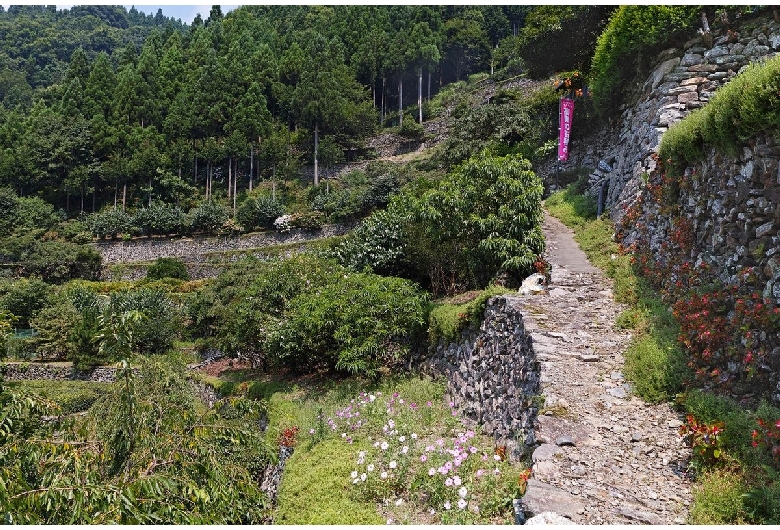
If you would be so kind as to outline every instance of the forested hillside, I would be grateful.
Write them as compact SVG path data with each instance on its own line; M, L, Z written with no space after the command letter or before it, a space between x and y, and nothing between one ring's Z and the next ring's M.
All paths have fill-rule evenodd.
M446 84L477 72L505 66L509 59L505 43L521 26L528 7L362 7L244 6L224 16L216 5L206 20L196 19L190 28L160 15L147 17L120 7L86 6L57 11L45 6L13 7L0 15L0 46L3 64L0 97L2 103L0 184L15 189L20 196L40 196L69 215L98 210L105 205L135 206L157 200L172 202L197 200L196 188L207 197L220 190L227 195L252 187L252 180L269 176L277 170L294 171L297 164L313 162L316 132L322 145L317 155L326 165L360 153L363 140L384 122L399 122L401 107L420 117L419 105Z
M525 494L530 462L512 460L503 444L471 422L446 395L446 381L418 369L436 350L479 326L491 298L513 292L531 274L550 282L542 224L546 192L572 184L548 200L548 207L583 234L583 246L615 280L615 294L628 307L617 320L636 337L626 354L631 393L648 401L673 400L691 415L684 429L698 457L685 472L705 474L693 522L772 522L780 511L776 458L780 411L700 391L686 376L691 353L678 344L679 323L613 240L614 226L597 216L594 198L577 193L587 187L587 167L555 172L559 99L576 100L574 141L609 128L634 106L659 52L686 43L703 47L714 34L735 39L734 19L771 16L769 7L697 6L250 6L223 13L218 5L191 24L118 6L13 6L0 12L0 356L5 360L0 384L0 514L6 523L64 524L457 523L503 524L514 520L512 500ZM105 266L100 250L154 248L159 254ZM561 402L544 408L543 396L522 396L531 417L539 410L566 419ZM165 253L177 245L201 248L197 265ZM767 69L766 98L775 105L776 74ZM756 419L768 438L749 443ZM98 373L114 382L75 381ZM718 491L720 469L728 469L728 484ZM53 372L61 381L28 381ZM600 329L588 321L587 341Z

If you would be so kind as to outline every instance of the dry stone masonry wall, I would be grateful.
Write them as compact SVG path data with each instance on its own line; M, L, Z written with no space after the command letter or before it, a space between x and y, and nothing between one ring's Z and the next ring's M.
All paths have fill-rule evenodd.
M654 69L642 86L638 101L624 107L616 128L593 139L573 143L568 167L591 168L590 189L595 198L603 184L605 189L604 204L616 221L620 219L628 207L635 201L648 174L657 170L655 156L663 133L693 110L706 104L715 91L752 62L764 60L775 55L780 49L780 24L767 17L752 30L743 30L735 40L728 35L716 36L712 47L708 48L701 37L693 39L680 48L669 49L661 53Z
M525 332L522 316L515 297L501 296L488 299L482 324L478 327L472 326L463 331L459 342L446 344L441 340L434 353L427 361L427 368L438 374L445 375L448 382L448 396L462 416L482 426L487 435L493 435L499 445L506 445L509 453L516 459L525 455L534 444L534 422L537 414L536 397L539 392L539 366L533 351L531 339Z

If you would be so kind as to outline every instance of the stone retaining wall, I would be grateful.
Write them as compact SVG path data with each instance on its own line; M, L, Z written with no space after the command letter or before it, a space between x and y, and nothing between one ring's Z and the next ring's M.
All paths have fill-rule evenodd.
M115 381L116 372L115 368L100 367L90 370L78 370L72 367L63 367L46 365L42 365L31 363L3 363L0 367L6 380L12 381L27 380L50 380L63 381L72 380L98 382L110 383Z
M501 296L488 299L482 324L478 327L471 326L462 332L459 342L448 344L441 340L423 368L446 377L448 397L465 418L483 426L485 433L494 437L499 445L506 445L508 454L516 459L526 455L534 444L534 422L537 412L535 396L539 393L540 368L532 347L532 341L525 331L522 314L511 296Z
M186 261L202 263L208 253L237 251L255 249L267 246L308 241L347 233L350 227L343 225L327 225L316 231L292 230L288 232L270 232L258 233L240 237L173 238L165 239L139 239L128 241L104 241L93 243L102 257L104 264L129 263L154 260L161 257L175 257Z
M725 34L714 34L713 47L707 47L700 36L689 41L681 48L668 49L661 53L652 72L643 83L636 102L625 105L615 127L571 144L569 163L562 165L562 169L587 168L591 170L589 184L592 195L596 198L603 184L605 189L604 205L614 220L619 221L627 209L637 199L647 175L657 170L655 156L663 134L672 125L680 121L692 110L704 106L717 89L734 77L751 62L764 60L775 55L780 49L780 25L767 14L761 20L749 22L750 27L740 28L737 40Z

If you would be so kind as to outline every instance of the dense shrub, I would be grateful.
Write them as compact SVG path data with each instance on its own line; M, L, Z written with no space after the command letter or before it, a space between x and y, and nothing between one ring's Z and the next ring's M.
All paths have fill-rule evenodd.
M148 269L146 277L149 280L157 280L165 278L170 278L179 279L187 281L190 279L185 263L178 259L174 258L166 258L162 257L156 259L154 263Z
M267 339L267 350L273 360L297 369L312 368L321 364L340 371L373 376L379 368L400 360L409 350L402 340L421 332L427 316L427 296L407 281L397 278L387 278L365 273L347 273L315 291L307 289L291 300L278 326L271 330Z
M47 305L51 287L41 280L33 277L16 280L8 280L0 282L0 310L8 311L16 317L15 326L22 328L30 328L30 321L37 312Z
M290 258L263 263L253 259L243 260L217 278L215 282L202 290L190 306L192 320L202 334L212 333L217 345L230 354L250 358L255 364L276 363L304 371L323 366L338 370L369 374L406 352L404 339L422 328L427 306L427 296L406 280L383 278L372 274L352 272L327 259L301 254Z
M273 228L273 223L275 219L284 214L284 208L282 204L268 195L260 195L253 197L249 197L240 204L237 211L236 218L239 224L243 227L245 231L251 231L259 228L268 229Z
M132 224L130 215L124 211L117 208L107 207L102 210L94 213L86 217L85 222L89 230L98 238L116 238L118 234L130 233Z
M82 315L75 307L69 298L61 294L51 296L47 306L38 311L31 321L31 325L38 333L34 340L36 352L40 358L46 358L60 360L73 359L75 352L76 343L72 341L70 336L72 329L80 323Z
M222 228L223 224L231 217L227 207L215 201L207 201L190 210L187 215L187 224L193 232L215 233Z
M396 211L384 210L379 210L364 220L339 243L328 251L328 255L334 258L342 265L358 272L362 271L367 268L378 274L392 276L405 276L409 274L411 267L404 253L405 244L402 230L402 219L398 217Z
M406 244L405 254L428 278L435 293L452 293L473 288L482 288L498 275L516 283L533 271L533 263L544 250L544 238L540 230L542 186L540 178L532 172L530 163L517 156L494 157L484 153L471 159L440 181L407 186L391 203L390 208L404 222L402 227Z
M28 248L21 252L16 263L18 276L38 276L49 283L62 283L73 279L80 278L93 280L100 277L102 258L98 251L89 245L81 245L65 241L50 240L46 241L37 240L32 242Z
M617 110L627 92L625 88L634 76L647 70L651 60L655 58L660 50L695 34L696 24L700 14L700 6L627 5L619 7L612 15L603 33L599 36L591 65L592 93L597 110L604 115L609 115Z
M144 235L164 235L182 232L185 222L185 214L179 207L161 203L153 203L149 208L141 208L135 211L132 217L131 224L135 230Z
M178 308L166 295L163 291L146 288L140 288L129 291L112 293L110 297L110 304L106 311L116 315L126 314L136 310L142 317L138 325L133 326L131 341L132 351L142 354L154 354L165 353L171 349L174 341L178 337L181 326L181 316Z

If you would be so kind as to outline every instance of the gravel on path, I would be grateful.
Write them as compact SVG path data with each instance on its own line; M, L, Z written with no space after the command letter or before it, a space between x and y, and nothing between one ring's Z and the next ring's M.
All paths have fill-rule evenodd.
M686 471L690 453L679 434L682 417L668 404L648 404L634 394L623 374L624 354L631 339L630 331L616 329L615 320L624 307L614 301L611 280L590 264L573 238L571 230L546 213L543 228L548 246L545 257L552 265L550 286L544 294L519 296L523 306L526 330L532 337L536 354L541 364L541 379L544 401L536 428L538 446L533 454L533 476L523 503L532 514L550 511L566 516L575 524L684 524L691 499L691 487Z

